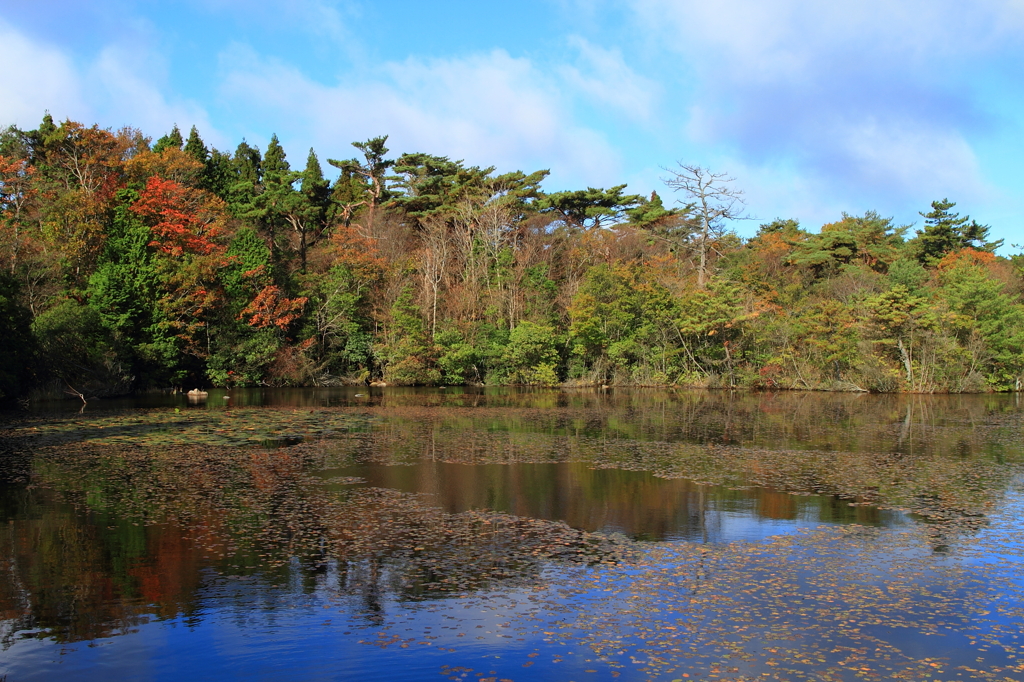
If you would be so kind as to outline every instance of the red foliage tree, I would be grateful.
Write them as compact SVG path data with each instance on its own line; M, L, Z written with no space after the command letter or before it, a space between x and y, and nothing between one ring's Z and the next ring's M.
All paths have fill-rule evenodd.
M150 245L172 256L180 256L187 253L197 255L213 255L225 252L224 247L215 241L221 232L220 221L222 214L216 201L209 194L193 188L187 188L172 180L166 180L158 176L151 176L139 198L130 209L149 223L154 238Z

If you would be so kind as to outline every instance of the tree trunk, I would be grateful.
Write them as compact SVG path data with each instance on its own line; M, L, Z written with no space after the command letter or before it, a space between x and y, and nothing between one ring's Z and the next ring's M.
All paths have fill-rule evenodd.
M898 339L897 344L906 372L906 380L911 389L913 389L913 376L912 359L909 351L903 343L902 339Z

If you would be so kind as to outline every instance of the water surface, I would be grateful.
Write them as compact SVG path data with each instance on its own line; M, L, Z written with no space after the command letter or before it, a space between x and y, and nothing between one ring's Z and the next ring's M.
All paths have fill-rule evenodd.
M58 402L3 416L0 504L0 673L10 680L89 679L452 679L1022 679L1021 510L1022 413L1017 396L894 396L651 391L531 391L468 389L213 390L203 403L170 394L78 405Z

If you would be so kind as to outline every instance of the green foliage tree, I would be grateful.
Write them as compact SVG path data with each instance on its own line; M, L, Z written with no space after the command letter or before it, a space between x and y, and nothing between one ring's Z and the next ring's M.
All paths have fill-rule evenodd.
M243 310L266 288L272 286L275 279L273 256L265 241L252 227L246 226L236 232L226 251L226 265L218 270L218 277L224 288L226 304L222 309L216 324L217 332L211 340L210 356L206 362L208 378L217 386L254 386L265 382L267 369L280 349L283 337L279 330L271 327L256 329L247 324L243 317Z
M983 364L983 371L990 386L998 390L1019 389L1019 384L1024 374L1024 305L1006 292L1004 284L993 277L980 265L965 260L941 274L943 298L950 310L955 313L956 332L963 346L970 346L973 336L980 337L984 345L978 358Z
M673 374L678 374L675 317L678 313L677 304L665 288L643 276L639 270L618 266L597 265L589 270L570 306L569 346L575 365L570 372L576 376L602 383L615 380L633 383L669 383Z
M378 207L393 197L388 184L388 171L396 164L395 160L385 158L389 151L386 145L388 135L372 138L364 142L353 142L351 145L363 153L364 160L353 159L345 160L328 159L328 163L340 170L341 174L332 194L334 199L339 205L346 224L357 209L365 205L372 218Z
M980 251L993 252L1003 244L1002 240L987 242L989 227L979 224L968 216L961 217L950 210L957 204L944 198L940 201L932 201L932 211L919 213L925 220L923 230L919 230L914 240L914 246L919 260L926 265L934 265L948 253L969 247Z
M174 125L171 131L157 140L152 149L154 153L158 154L168 148L181 149L185 142L177 125Z
M432 347L428 340L420 309L415 300L413 287L406 285L390 308L390 323L383 343L377 345L374 352L383 368L383 378L388 384L407 385L438 384L442 374L435 366Z
M58 389L73 395L100 397L123 394L132 388L133 378L118 357L114 342L96 310L71 299L65 299L33 320L32 331L39 344L39 357L46 376L56 379Z
M888 291L871 299L867 303L873 321L882 334L882 342L898 351L898 355L905 372L905 385L909 391L917 391L927 388L916 370L920 370L920 358L915 356L925 340L927 334L936 328L938 324L937 313L925 296L915 295L905 286L898 284Z
M740 350L736 345L742 331L742 324L746 318L741 299L742 293L736 285L727 281L715 280L710 285L686 291L679 299L675 324L685 360L685 371L689 381L702 379L708 383L716 377L725 377L731 386L735 383L735 367L739 359L737 355Z
M329 226L330 192L329 182L324 179L321 167L314 151L310 149L305 169L301 172L291 174L292 181L300 183L299 190L286 191L282 182L281 187L282 196L279 205L279 210L286 223L291 227L300 260L299 271L304 274L306 270L308 249L327 234Z
M551 214L570 232L599 228L603 225L614 224L624 221L627 210L635 208L641 203L641 196L622 194L627 185L623 184L606 189L589 187L585 190L563 191L542 196L536 203L538 212Z
M36 363L36 341L31 328L31 313L18 302L18 283L8 274L0 273L0 401L23 395L30 388Z
M508 344L500 359L498 371L504 375L510 383L532 385L553 385L558 383L557 371L559 360L556 344L555 330L551 327L522 320L510 333Z
M823 226L819 234L810 236L796 244L790 262L794 265L810 269L816 278L836 275L844 265L859 264L880 272L887 270L888 264L899 258L903 249L903 236L908 228L893 226L891 218L883 218L875 212L869 210L861 218L844 213L841 221Z
M161 315L156 305L157 271L150 242L152 238L149 228L130 208L139 197L138 191L126 189L119 193L120 202L110 227L103 255L96 270L89 279L89 305L96 310L105 327L111 332L113 341L121 357L129 364L138 386L146 387L164 385L180 380L180 354L177 342L166 326L160 326Z
M196 127L192 126L190 133L184 145L183 151L197 161L205 165L209 160L210 153L200 136Z

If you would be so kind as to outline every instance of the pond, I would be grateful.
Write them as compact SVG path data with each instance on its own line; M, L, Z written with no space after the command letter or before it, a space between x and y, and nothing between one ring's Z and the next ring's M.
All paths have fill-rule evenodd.
M202 400L159 394L121 400L40 405L0 416L0 680L280 680L865 680L1024 680L1024 412L1018 395L920 396L692 391L338 388L212 391Z

